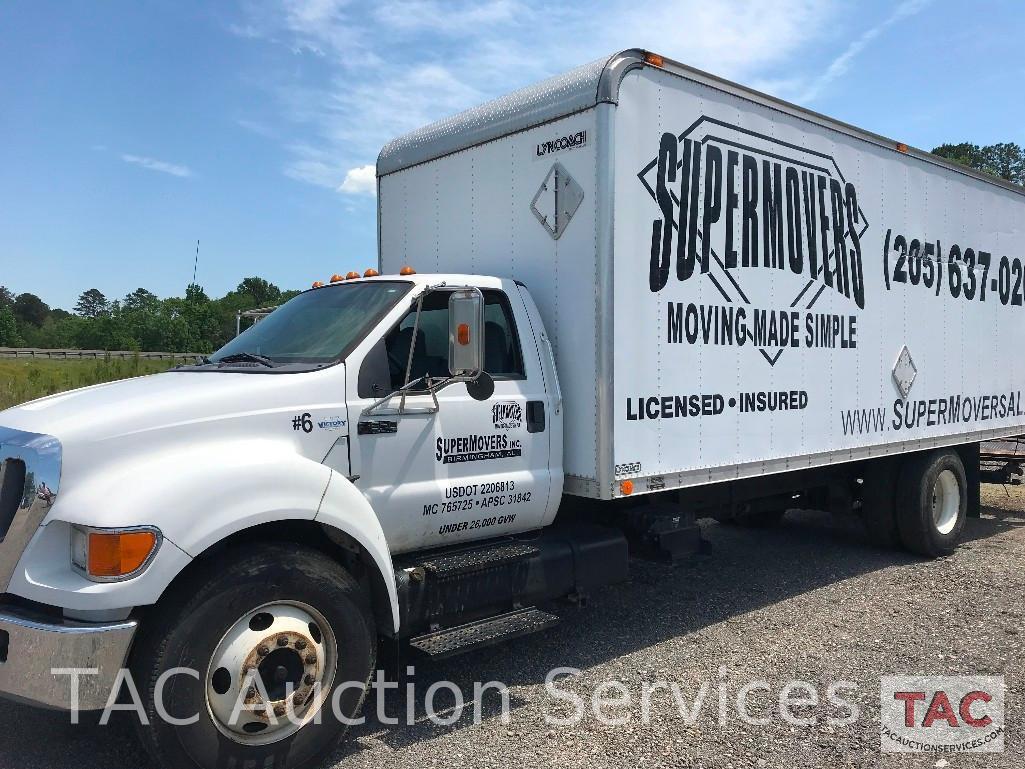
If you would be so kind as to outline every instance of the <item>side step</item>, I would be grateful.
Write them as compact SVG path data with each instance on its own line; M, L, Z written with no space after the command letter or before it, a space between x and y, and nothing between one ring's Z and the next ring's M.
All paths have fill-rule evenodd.
M511 612L419 636L410 640L410 647L434 659L440 659L499 643L547 629L559 623L559 617L534 607Z
M538 554L538 547L515 542L500 544L493 546L437 555L420 563L426 572L442 580L453 578L472 573L478 573L510 564Z

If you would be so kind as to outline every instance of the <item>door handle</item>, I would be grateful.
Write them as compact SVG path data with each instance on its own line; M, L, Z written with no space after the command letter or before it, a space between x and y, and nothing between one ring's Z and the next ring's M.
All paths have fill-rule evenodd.
M526 420L528 433L532 433L543 432L546 428L545 410L543 401L538 400L536 401L528 401L526 404Z

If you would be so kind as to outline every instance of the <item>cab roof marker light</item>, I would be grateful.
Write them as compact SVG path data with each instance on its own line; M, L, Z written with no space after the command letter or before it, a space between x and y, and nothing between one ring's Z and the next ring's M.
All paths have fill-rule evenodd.
M408 276L416 274L416 270L412 267L407 264L400 269L399 274L402 276Z
M330 280L331 283L335 283L343 281L345 279L342 275L338 274L333 274Z
M362 276L356 271L350 271L345 275L345 280L349 280L358 279Z
M368 268L363 275L364 278L377 277L380 273L376 269L372 268Z

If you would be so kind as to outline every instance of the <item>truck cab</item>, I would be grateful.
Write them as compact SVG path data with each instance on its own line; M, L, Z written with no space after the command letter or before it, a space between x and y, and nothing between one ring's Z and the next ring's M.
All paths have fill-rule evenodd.
M191 747L211 740L245 758L288 739L318 752L342 732L304 726L340 684L369 677L379 637L418 641L427 653L453 650L438 630L501 618L501 633L478 625L478 637L493 640L554 622L534 605L596 585L625 574L626 546L620 534L537 535L552 523L562 497L562 406L554 360L542 320L525 286L513 280L471 275L421 274L407 267L398 274L320 283L280 307L209 357L170 372L51 396L0 413L3 521L0 691L11 697L78 711L108 707L127 674L150 682L174 669L196 671L176 678L174 707L204 714L200 736L154 719L142 738L165 761L170 740L181 766L205 765L209 752ZM273 715L287 706L299 715L300 728ZM140 695L154 709L168 686ZM623 568L608 569L608 553L614 552ZM592 544L589 556L574 553L579 542ZM233 702L249 708L233 721ZM359 706L341 697L343 712ZM362 653L342 655L343 644Z

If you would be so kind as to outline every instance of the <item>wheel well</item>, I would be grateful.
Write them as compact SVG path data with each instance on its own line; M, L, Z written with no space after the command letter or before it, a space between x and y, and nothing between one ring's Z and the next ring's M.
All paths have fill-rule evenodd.
M313 521L301 520L288 520L265 523L238 531L218 542L197 556L175 578L165 591L165 596L178 586L199 574L227 552L258 543L288 543L317 550L343 566L362 586L368 596L378 633L392 636L394 632L389 594L382 575L370 553L354 538L339 529Z

